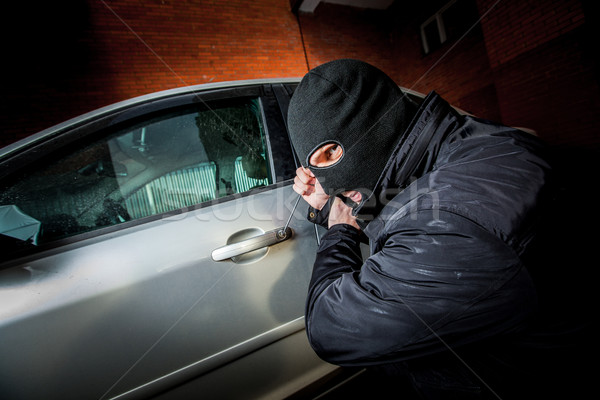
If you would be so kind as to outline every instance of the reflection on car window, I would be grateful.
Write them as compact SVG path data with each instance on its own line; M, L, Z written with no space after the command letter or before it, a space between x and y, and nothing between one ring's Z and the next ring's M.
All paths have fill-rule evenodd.
M40 221L32 234L21 233L19 239L37 244L141 218L184 208L272 183L257 99L250 99L239 104L208 108L199 106L171 112L119 130L102 139L60 156L54 156L8 184L2 184L0 206L10 206L12 218L0 218L0 227L6 236L11 236L9 225L19 224L13 215L23 215L23 221Z

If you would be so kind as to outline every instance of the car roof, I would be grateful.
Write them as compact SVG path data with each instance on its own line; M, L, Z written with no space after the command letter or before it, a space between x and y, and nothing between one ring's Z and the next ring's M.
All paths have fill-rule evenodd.
M78 125L118 110L127 108L132 106L179 95L189 93L248 86L275 84L299 84L301 77L292 77L290 78L269 78L216 82L185 86L150 93L121 101L93 110L70 119L23 138L0 149L0 158L8 156L31 144L57 133L72 126ZM424 98L425 94L400 86L402 90L418 98Z
M238 87L258 85L277 84L295 84L299 83L301 78L269 78L267 79L256 79L218 82L179 87L138 96L111 104L80 115L23 138L0 149L0 157L4 157L19 150L24 147L41 140L62 130L72 126L80 124L92 119L97 118L115 111L135 105L188 93L201 92L218 89L224 89Z

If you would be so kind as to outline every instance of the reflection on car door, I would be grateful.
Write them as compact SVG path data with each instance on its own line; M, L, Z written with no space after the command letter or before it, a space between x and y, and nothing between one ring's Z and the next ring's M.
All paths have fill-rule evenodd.
M283 140L274 127L283 121L270 121L265 115L277 115L259 87L241 100L224 91L226 101L211 93L211 102L198 101L198 92L176 107L156 105L146 114L145 108L130 121L122 115L100 123L102 134L86 134L84 140L67 138L48 153L3 179L0 205L14 206L41 224L33 251L26 246L0 264L0 391L9 398L85 398L144 397L166 391L177 397L176 387L201 388L208 397L265 396L279 390L299 375L322 374L332 369L314 356L302 336L304 301L316 246L315 228L304 219L306 207L299 207L292 222L293 237L276 245L220 261L212 260L212 250L283 226L297 197L291 188L289 170L281 175L280 161L292 154L273 154L271 142ZM232 381L243 372L254 384L244 387L211 383ZM261 353L259 364L242 361ZM282 351L266 351L273 342Z

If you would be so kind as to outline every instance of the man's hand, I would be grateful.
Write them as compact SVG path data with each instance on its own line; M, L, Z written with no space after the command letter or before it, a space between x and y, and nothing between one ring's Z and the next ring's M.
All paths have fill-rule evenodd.
M293 187L294 191L301 195L309 205L316 209L321 210L328 200L329 196L324 191L313 173L307 168L301 167L296 170L296 176L294 179L294 185Z
M352 215L352 208L346 205L339 197L335 197L330 209L328 222L329 228L337 224L347 224L352 226L360 230L359 226L354 215Z

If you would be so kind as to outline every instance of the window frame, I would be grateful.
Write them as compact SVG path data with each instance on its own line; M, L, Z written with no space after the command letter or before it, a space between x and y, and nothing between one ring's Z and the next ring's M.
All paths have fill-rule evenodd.
M253 85L228 87L218 89L196 90L192 87L187 91L164 97L158 97L139 102L133 101L108 112L79 121L75 120L51 129L44 137L18 149L0 161L0 181L9 181L48 159L107 137L127 125L145 120L178 108L185 108L195 103L210 106L219 103L227 104L228 101L238 102L244 99L258 99L261 121L264 132L269 172L274 181L269 185L207 201L198 204L123 222L43 243L37 246L29 245L19 246L13 251L9 248L2 258L9 260L78 242L111 234L141 225L263 192L291 184L289 168L290 159L280 154L274 154L273 145L277 142L277 148L286 150L293 154L282 115L270 84L258 83Z
M433 51L430 47L427 39L425 31L426 27L435 21L440 41L440 46L444 44L448 39L444 22L443 17L443 13L457 2L457 0L452 0L447 3L434 14L421 24L420 29L420 33L423 49L423 50L426 55Z

